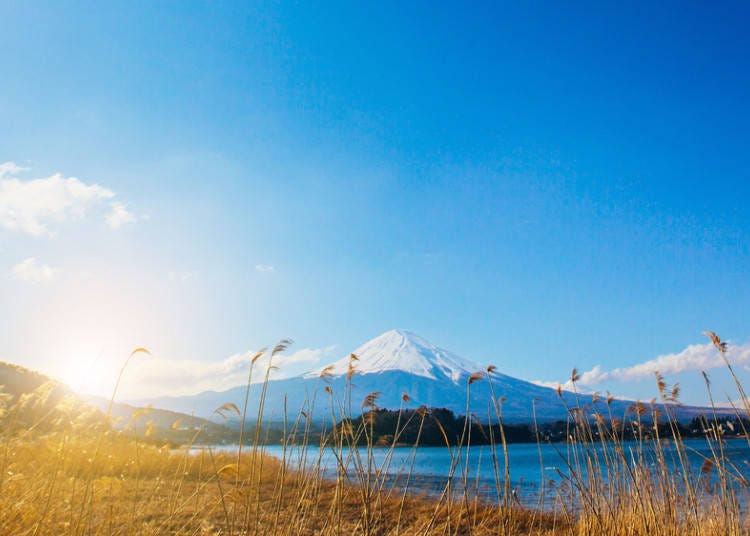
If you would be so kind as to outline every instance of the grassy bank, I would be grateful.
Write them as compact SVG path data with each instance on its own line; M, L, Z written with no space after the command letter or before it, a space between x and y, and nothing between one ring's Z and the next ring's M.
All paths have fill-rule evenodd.
M3 478L0 484L0 534L386 534L453 533L496 534L501 525L509 533L547 533L556 527L552 516L519 511L507 512L472 501L455 503L406 496L372 485L369 490L356 484L324 480L314 473L301 473L285 469L278 460L250 451L240 456L213 453L209 448L191 452L162 449L119 434L106 436L102 441L73 426L68 432L52 433L36 438L20 437L3 443Z
M678 403L678 392L657 375L659 404L637 404L626 420L579 406L568 407L567 442L556 444L566 486L554 491L560 498L549 509L522 509L515 499L500 397L488 400L489 422L500 434L489 433L495 499L485 503L469 492L471 468L467 467L478 420L467 411L458 442L450 440L428 408L398 412L388 443L374 433L378 392L361 401L351 400L351 390L336 394L326 383L324 370L319 387L301 411L290 412L283 425L282 460L265 456L263 396L257 409L228 404L217 408L210 421L218 421L231 415L252 424L240 432L241 451L228 455L208 448L175 450L159 439L146 411L136 411L125 424L114 428L110 408L103 415L47 382L27 394L0 397L0 534L324 534L328 535L415 534L745 534L748 530L745 460L733 460L725 453L724 420L706 418L702 423L710 453L697 470L688 461L688 450L671 409ZM436 495L418 496L412 483L418 476L408 469L398 486L389 486L390 452L404 441L404 430L418 431L410 442L416 450L426 425L441 429L451 461L444 489ZM318 397L326 397L334 408L320 446L310 449L311 413ZM491 367L468 378L466 395L477 381L492 382ZM333 455L336 469L333 478L324 478L323 451ZM209 423L196 428L186 447L197 444ZM737 408L738 424L743 425L749 407ZM714 336L717 349L726 360L726 346ZM349 379L356 374L356 355L351 358ZM252 385L249 377L247 389L265 389L266 383ZM284 340L272 351L271 358L286 347ZM386 455L375 457L374 448L385 449ZM738 381L739 396L748 403ZM353 408L363 416L353 420Z

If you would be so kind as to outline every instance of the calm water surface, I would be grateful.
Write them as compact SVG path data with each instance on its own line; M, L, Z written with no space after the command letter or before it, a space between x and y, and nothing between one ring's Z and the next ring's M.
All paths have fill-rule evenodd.
M355 478L358 467L370 468L370 472L384 474L384 489L392 488L400 492L407 486L410 492L438 495L444 490L453 469L451 487L455 493L463 492L465 476L468 492L487 500L496 500L504 485L504 462L502 448L496 448L494 458L490 446L476 446L467 451L454 448L451 452L445 447L421 447L374 448L370 459L365 448L343 451L343 465L349 478ZM553 503L571 497L570 465L575 465L575 454L570 446L562 444L510 444L508 449L511 483L514 500L529 506L548 507ZM323 478L336 478L340 467L332 449L321 449L316 446L283 450L281 446L273 445L262 448L265 453L280 459L285 458L291 469L318 471ZM724 442L725 453L743 477L750 481L750 449L744 439ZM684 441L687 451L689 471L698 476L705 458L713 458L712 448L717 449L716 443L709 445L704 439L689 439ZM656 455L650 442L641 447L635 442L626 442L621 445L626 457L633 462L641 458L646 466L656 467ZM667 464L672 471L679 471L681 467L676 450L671 443L663 443L663 452ZM599 444L594 447L596 456L603 459L605 447ZM215 447L221 450L236 450L236 445ZM606 468L602 462L600 466L606 480Z

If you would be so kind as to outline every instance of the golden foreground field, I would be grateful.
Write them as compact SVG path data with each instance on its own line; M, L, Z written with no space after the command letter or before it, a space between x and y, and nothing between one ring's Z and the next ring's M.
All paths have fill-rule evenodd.
M363 419L347 421L344 409L323 437L320 452L332 452L337 465L333 478L323 478L320 454L305 461L303 472L286 454L293 449L309 450L311 422L303 412L284 424L284 461L263 455L263 403L253 418L255 426L241 432L242 451L222 454L208 447L176 449L164 443L148 419L148 410L137 411L125 426L114 426L109 413L98 412L53 383L44 383L19 397L0 392L0 534L16 535L59 534L215 534L234 535L257 534L384 535L523 534L685 534L708 535L748 533L746 480L742 477L747 460L733 460L726 456L722 422L705 419L705 437L711 453L696 472L687 460L688 450L666 404L676 398L659 377L657 383L663 406L637 406L629 423L596 414L591 419L584 408L570 408L569 437L559 448L566 453L568 495L574 500L545 511L521 508L515 501L510 487L507 445L503 436L490 450L496 478L496 500L482 502L467 490L468 473L461 461L468 458L470 433L456 445L445 444L453 461L444 491L423 497L387 483L387 462L376 462L369 410L375 409L376 392L362 403ZM249 421L247 409L228 403L216 409L212 419L235 414L242 422ZM641 435L635 447L624 442L622 432L627 427ZM407 423L398 423L390 446L377 448L393 449ZM187 447L195 447L206 424L196 427ZM420 429L431 413L425 409L414 413ZM737 426L746 427L746 414L737 411ZM498 420L502 431L501 401L494 401ZM327 387L321 396L336 396ZM471 417L466 417L466 430L470 430ZM479 373L469 383L483 380Z
M704 497L694 518L686 496L658 496L666 491L651 484L649 488L617 491L627 495L613 498L608 496L587 504L578 515L543 513L498 505L481 504L472 498L445 495L442 499L406 496L383 488L376 474L368 483L365 474L354 475L354 483L327 481L318 476L286 471L278 460L249 452L239 459L202 448L198 453L177 452L136 441L136 436L106 435L96 449L98 439L72 430L30 439L21 437L3 443L2 462L3 475L0 481L0 534L409 534L739 534L747 531L738 504L727 504L717 495ZM586 491L581 490L580 500L590 500Z
M276 459L243 454L238 475L236 457L212 456L207 452L195 455L176 454L148 446L133 448L107 440L100 452L101 459L93 464L89 462L95 444L61 439L57 444L44 440L11 447L0 499L0 534L372 534L469 533L480 534L544 532L556 526L552 517L519 512L509 513L475 504L449 504L398 496L376 491L369 497L358 486L338 486L334 483L298 474L285 474Z

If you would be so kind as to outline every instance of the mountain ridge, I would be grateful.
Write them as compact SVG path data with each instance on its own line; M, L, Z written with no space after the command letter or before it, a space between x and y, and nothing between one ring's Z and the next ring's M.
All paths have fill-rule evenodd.
M227 402L241 403L249 395L250 408L258 408L261 392L265 391L266 417L282 420L285 410L294 414L301 410L312 418L328 419L345 407L355 416L362 411L361 402L374 393L379 393L376 402L377 407L392 409L421 406L446 408L457 414L473 413L480 421L487 422L497 418L495 412L499 409L505 422L524 423L568 420L572 408L578 407L592 414L597 412L623 419L631 410L636 401L623 399L601 399L595 395L555 389L503 374L490 367L480 367L475 363L437 346L408 330L390 330L361 345L351 354L313 371L288 378L270 380L264 389L253 383L248 394L247 386L239 386L223 391L208 391L189 397L159 397L137 402L207 417L218 407ZM670 409L681 420L710 412L710 408L672 405Z
M64 383L38 371L6 361L0 361L0 393L9 396L3 405L9 408L27 398L39 407L43 407L49 410L68 398L70 407L76 407L79 412L85 409L97 410L103 420L111 401L107 397L84 395L75 392ZM228 436L229 430L222 424L207 421L197 416L159 407L149 407L146 403L141 406L115 401L111 406L110 416L113 428L119 430L134 421L134 415L141 414L143 423L149 422L156 426L162 433L171 436L179 435L171 431L176 422L191 430L203 427L206 431L203 435L223 439ZM0 411L0 422L2 415ZM35 394L39 395L34 399Z

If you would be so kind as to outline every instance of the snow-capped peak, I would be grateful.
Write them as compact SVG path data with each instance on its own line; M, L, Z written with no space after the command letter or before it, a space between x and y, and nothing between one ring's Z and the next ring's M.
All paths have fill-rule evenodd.
M391 330L362 345L352 353L359 359L353 363L357 374L370 374L388 371L401 371L432 379L448 378L456 383L460 377L477 371L479 367L472 362L436 346L415 334L404 330ZM332 364L307 374L306 377L316 377L325 369L333 376L345 375L349 370L350 357L346 356Z

